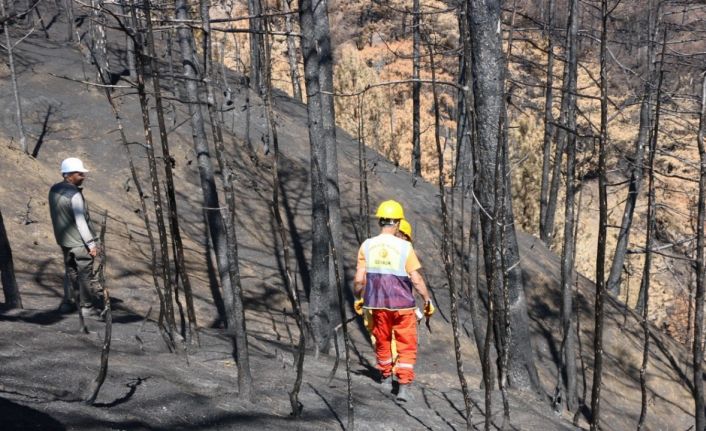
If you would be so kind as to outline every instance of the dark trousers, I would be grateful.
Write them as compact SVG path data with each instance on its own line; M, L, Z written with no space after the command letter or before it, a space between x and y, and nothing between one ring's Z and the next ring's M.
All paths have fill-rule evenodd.
M85 247L68 248L62 247L64 259L65 270L72 288L71 298L76 298L78 292L80 306L85 307L93 306L93 296L91 286L91 280L93 276L93 266L94 258L90 256Z

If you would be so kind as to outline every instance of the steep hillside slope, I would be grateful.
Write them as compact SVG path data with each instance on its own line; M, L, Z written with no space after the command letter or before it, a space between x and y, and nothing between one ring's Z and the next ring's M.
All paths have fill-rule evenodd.
M46 429L232 429L245 426L266 429L333 429L346 423L345 379L340 369L331 386L325 382L334 358L308 355L302 391L303 419L290 421L287 394L294 377L291 342L298 335L282 288L283 268L272 217L269 157L259 148L265 128L260 102L253 94L249 138L245 140L245 90L237 86L234 109L227 113L229 155L237 172L238 240L257 397L255 403L238 402L232 348L223 333L217 308L218 288L209 271L196 166L187 115L180 104L169 110L170 136L177 179L179 213L186 240L188 268L193 278L202 347L175 355L166 353L153 324L158 303L151 282L148 245L124 150L118 141L115 122L101 89L79 83L92 75L77 49L63 43L32 36L18 47L20 91L32 148L38 147L34 158L17 151L11 88L6 68L1 71L0 104L0 205L13 249L18 278L26 310L0 313L3 372L0 376L0 410L15 414L17 428L40 424ZM416 402L400 406L382 394L373 379L372 352L362 328L352 324L354 353L352 367L358 429L461 429L463 405L454 364L446 285L441 271L439 206L435 186L414 179L377 154L369 152L371 202L393 197L402 202L415 229L415 241L440 310L432 323L433 336L421 328ZM45 199L49 186L60 179L57 168L61 159L71 155L82 157L91 171L85 190L95 216L108 210L107 253L107 282L118 307L110 372L98 409L74 402L98 369L101 325L92 321L90 336L78 334L76 316L54 313L61 296L62 270L58 247L54 244ZM530 236L519 235L537 362L544 394L511 393L512 423L516 429L571 430L570 422L551 413L546 394L554 391L558 345L558 259ZM305 106L281 95L276 98L277 118L283 155L284 211L300 290L306 284L310 239L307 124ZM611 429L632 429L639 414L640 332L632 315L613 303L606 333L604 416ZM655 348L649 371L650 399L648 426L652 429L687 428L692 421L689 391L675 367L685 373L686 353L668 340L661 341L669 355ZM358 206L357 145L341 131L338 135L341 192L346 244L341 254L351 275L357 246L356 225ZM136 97L115 89L141 179L146 177L141 121ZM590 386L593 285L582 279L579 285L582 351ZM483 408L479 362L471 338L463 336L464 367L474 394L474 423L482 423ZM122 64L124 53L112 45L115 68ZM63 24L60 16L51 33L57 39ZM467 310L461 316L470 335ZM255 154L245 147L248 140L255 145ZM494 395L496 410L500 407L499 394Z

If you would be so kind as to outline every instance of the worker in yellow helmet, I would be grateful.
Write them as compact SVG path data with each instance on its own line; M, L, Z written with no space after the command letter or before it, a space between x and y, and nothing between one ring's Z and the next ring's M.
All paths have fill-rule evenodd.
M364 299L360 298L354 303L355 312L363 318L363 322L370 335L372 345L376 346L376 339L373 333L373 326L372 309L363 309ZM412 228L410 224L406 219L402 219L396 236L401 239L410 242L412 241ZM397 361L398 357L397 350L397 345L393 332L393 337L391 343L391 350L394 365ZM417 307L415 313L418 320L422 318L422 314Z
M354 296L363 298L363 308L372 311L372 333L376 340L375 347L378 370L381 372L383 385L386 390L392 390L393 357L391 347L393 335L397 344L398 356L394 373L399 383L397 401L408 401L413 398L409 388L415 377L414 370L417 353L417 319L415 314L416 306L413 289L424 299L424 314L429 318L435 311L425 283L419 271L421 266L411 243L397 237L401 220L405 218L402 206L394 200L389 200L380 204L376 213L381 230L380 234L365 241L359 249L357 268L354 283Z

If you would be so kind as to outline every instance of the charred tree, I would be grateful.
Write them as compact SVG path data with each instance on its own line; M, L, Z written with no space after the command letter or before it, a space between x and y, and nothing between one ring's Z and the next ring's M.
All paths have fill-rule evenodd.
M247 5L248 9L250 30L249 37L250 65L250 69L249 73L250 83L259 94L263 94L264 88L263 74L264 62L263 56L264 40L264 27L262 24L263 19L261 15L263 14L261 0L247 0Z
M300 27L302 32L301 44L304 61L304 74L307 99L308 127L310 144L312 201L312 236L311 283L309 296L310 310L310 320L318 352L326 353L330 350L332 319L329 299L332 295L329 271L329 241L326 223L326 209L328 198L326 180L317 174L316 165L327 166L327 159L324 127L322 117L321 85L319 71L319 57L315 27L315 6L312 0L301 0L299 8Z
M547 61L544 114L543 157L541 182L540 191L540 204L539 229L540 237L545 244L550 241L550 235L545 226L548 201L549 185L549 173L551 165L551 155L552 143L554 135L553 115L554 53L554 40L552 32L552 28L554 21L555 0L549 0L546 6L544 28L544 36L547 40Z
M490 215L495 207L495 167L498 160L498 145L503 145L501 121L505 107L503 98L504 82L504 66L501 37L497 29L501 26L500 5L499 0L469 0L469 26L473 42L472 52L473 56L472 63L475 112L484 112L484 117L477 117L478 155L478 178L476 194L481 206L481 221L486 279L499 286L504 275L498 266L497 252L492 243L492 230L497 222ZM513 388L536 389L539 383L534 361L534 354L529 333L529 321L524 291L510 195L509 167L506 160L499 172L503 179L500 184L509 192L504 193L505 204L504 229L505 246L502 252L505 256L508 270L509 320L513 330L508 346L508 383Z
M286 0L282 2L285 14L285 29L287 33L287 54L290 71L290 77L292 84L293 97L297 100L302 101L302 94L298 62L298 54L295 37L290 33L293 33L293 27L291 9L292 0Z
M16 126L17 126L20 143L20 149L26 154L28 154L28 147L26 139L22 108L18 85L14 59L14 49L24 38L13 44L10 36L9 29L8 20L2 20L2 29L5 36L5 45L0 44L8 53L8 59L10 70L10 75L15 103ZM0 0L0 17L5 17L8 13L6 5L6 0Z
M562 337L559 372L557 386L558 399L553 400L558 404L563 402L569 411L575 411L577 407L577 376L575 334L573 330L574 315L573 298L575 242L574 229L575 210L574 206L575 186L576 148L576 134L572 133L569 137L567 148L566 185L564 236L561 259L561 331Z
M656 21L653 1L649 1L648 46L646 61L648 65L648 77L645 82L640 109L640 118L639 129L634 156L632 158L632 166L628 189L628 193L625 204L620 228L608 279L606 283L606 288L609 293L616 296L620 294L620 281L625 261L636 203L641 187L643 176L643 163L645 147L648 145L651 119L651 106L653 101L655 73L654 65Z
M641 305L643 334L644 338L642 363L640 370L641 402L641 411L637 429L639 431L643 429L647 413L647 379L646 375L649 357L649 345L650 338L649 315L650 271L651 273L653 237L656 227L656 203L654 177L654 167L657 148L660 114L660 107L661 91L664 72L660 70L656 96L655 121L649 146L648 169L648 190L647 223L645 246L646 251L638 300L638 306ZM663 48L661 57L663 62L666 45L666 36L662 42Z
M225 158L225 149L223 139L221 122L215 107L216 98L212 83L216 80L212 57L212 47L209 4L208 0L200 0L200 7L201 17L203 24L204 58L203 73L206 78L206 84L209 118L215 143L215 150L224 188L228 217L221 217L225 230L227 250L228 276L230 282L231 292L224 292L224 296L231 304L226 306L227 312L232 315L229 324L229 328L233 333L236 346L236 357L237 361L239 394L241 398L250 399L252 391L252 379L249 360L249 351L243 300L243 296L238 259L238 249L235 226L235 211L236 205L233 184L233 173Z
M695 405L695 430L702 430L706 429L706 423L704 399L703 367L704 353L703 348L704 318L704 300L706 289L706 263L704 253L705 242L706 204L706 143L704 142L706 133L706 73L703 73L699 128L697 139L700 162L699 197L697 207L697 234L696 257L696 281L693 352L693 394Z
M173 159L170 152L161 93L160 74L153 34L150 1L143 2L143 8L145 16L145 42L149 55L151 78L155 102L164 169L169 225L171 238L174 245L174 268L181 281L187 306L188 329L186 334L182 334L186 339L190 344L194 338L198 341L197 322L193 302L193 296L190 279L186 267L183 243L179 226L176 197L173 175Z
M570 0L569 7L569 18L567 26L566 45L566 60L564 69L560 115L559 122L561 126L556 132L557 141L556 143L550 188L548 193L544 224L544 232L539 234L549 247L553 242L555 217L558 199L558 194L560 185L562 160L571 131L575 131L576 119L576 99L578 60L578 21L579 17L578 8L578 0Z
M603 339L605 288L605 266L607 222L606 152L606 147L608 139L608 93L608 80L606 62L607 40L608 0L601 0L601 31L600 54L600 104L601 108L600 133L598 154L599 216L598 239L596 255L596 267L595 284L596 282L594 341L594 370L591 401L591 416L590 427L591 431L598 431L600 427L600 409L603 357Z
M454 350L457 373L464 400L466 425L468 430L473 430L472 417L472 404L466 378L464 373L460 339L460 330L458 304L458 292L456 281L454 265L455 255L452 223L447 203L446 180L444 169L444 155L440 138L440 120L439 97L436 82L434 51L431 42L427 39L427 46L430 62L431 71L434 117L434 132L438 169L438 178L439 200L441 208L442 226L442 258L449 290L451 319L454 343Z
M16 281L13 262L12 252L3 219L1 210L0 213L0 280L2 287L5 300L4 303L5 308L23 308L20 293Z
M328 13L328 0L317 0L313 11L315 27L314 31L318 53L318 69L321 105L321 123L323 130L323 140L326 164L323 174L327 200L326 205L328 228L327 232L330 237L330 249L342 250L343 240L342 223L340 205L340 192L338 178L338 155L336 133L335 106L333 95L333 54L331 43ZM339 307L340 296L336 291L331 291L328 301L331 312L331 325L328 330L335 326L342 321L335 312ZM343 279L345 275L342 261L330 260L329 280L334 280L337 272Z
M420 126L420 97L421 83L419 82L420 76L420 34L421 30L420 15L420 0L413 0L413 68L412 79L413 77L412 90L413 116L412 123L412 160L413 174L415 178L421 177L421 149Z
M168 241L164 219L160 182L156 161L147 94L145 84L146 63L148 60L143 51L146 45L142 35L138 31L135 46L137 81L137 89L140 103L151 186L152 186L152 195L158 234L160 259L159 272L162 277L164 300L164 318L167 323L167 328L170 338L174 341L176 327L172 297L173 291ZM138 23L134 6L131 10L133 22ZM95 65L104 79L103 70L99 64Z

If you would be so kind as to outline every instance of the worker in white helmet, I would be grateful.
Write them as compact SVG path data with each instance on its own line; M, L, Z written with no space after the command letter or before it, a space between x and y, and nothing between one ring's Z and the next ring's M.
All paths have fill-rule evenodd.
M61 308L65 309L67 304L70 306L78 291L80 310L84 317L95 316L101 314L93 306L93 295L91 289L91 283L94 259L98 253L97 237L92 226L88 206L82 193L83 189L82 185L88 171L80 159L72 157L62 161L61 166L62 181L52 186L49 192L49 205L53 228L56 240L62 250L66 272L72 292L66 292Z

